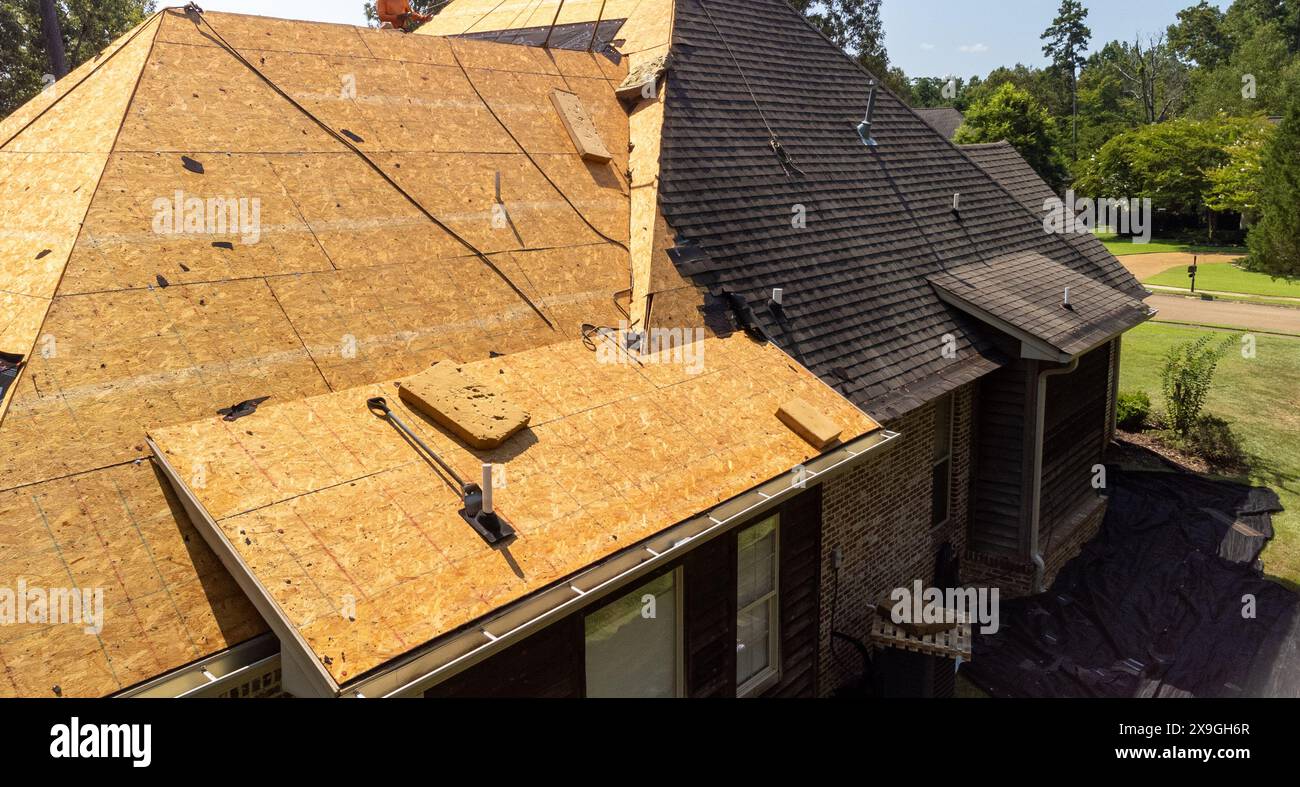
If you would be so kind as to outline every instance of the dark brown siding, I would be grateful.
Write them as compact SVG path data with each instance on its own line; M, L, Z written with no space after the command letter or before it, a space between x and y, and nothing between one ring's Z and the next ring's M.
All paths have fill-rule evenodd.
M508 698L578 698L584 695L584 674L582 617L577 615L568 617L426 691L425 698L480 698L485 697Z
M1109 343L1083 356L1074 373L1049 379L1045 423L1041 528L1047 532L1095 492L1091 485L1093 466L1101 462L1108 426L1108 405L1110 389L1111 347Z
M691 697L734 697L736 693L736 584L737 580L736 539L733 533L716 539L688 555L683 563L685 588L685 648L687 675L687 695Z
M736 534L749 525L743 525L693 550L675 565L681 567L684 596L683 646L687 697L734 697L736 693ZM779 563L781 681L769 690L768 696L816 696L819 631L819 566L821 527L821 487L815 487L780 507ZM572 615L504 651L428 690L425 697L581 697L585 689L584 620L596 607ZM611 600L632 589L613 592Z
M1015 557L1024 553L1023 536L1027 519L1028 496L1025 483L1032 470L1032 427L1035 414L1036 381L1035 377L1036 361L1018 360L981 379L977 395L975 477L969 535L969 548L988 554Z
M780 602L781 680L765 695L784 697L817 697L817 674L819 631L819 606L818 589L820 585L821 487L817 487L792 500L782 508L781 517L779 570Z

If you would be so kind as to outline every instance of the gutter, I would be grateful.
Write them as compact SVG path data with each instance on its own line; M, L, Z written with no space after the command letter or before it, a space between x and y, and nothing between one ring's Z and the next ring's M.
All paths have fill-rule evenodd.
M1045 590L1043 586L1046 568L1039 544L1042 501L1042 477L1045 431L1045 419L1047 384L1050 377L1069 375L1077 370L1081 358L1077 354L1067 366L1041 371L1037 377L1036 413L1033 467L1033 486L1031 498L1031 518L1029 532L1030 541L1029 546L1030 558L1035 567L1033 591L1039 593Z
M863 463L865 459L891 447L900 434L881 429L856 439L806 463L801 474L786 473L693 518L665 530L634 547L630 547L581 572L564 582L500 609L485 621L439 638L396 663L357 680L342 689L341 696L351 698L421 696L425 690L464 671L564 617L589 606L707 542L742 525L799 493L840 475Z

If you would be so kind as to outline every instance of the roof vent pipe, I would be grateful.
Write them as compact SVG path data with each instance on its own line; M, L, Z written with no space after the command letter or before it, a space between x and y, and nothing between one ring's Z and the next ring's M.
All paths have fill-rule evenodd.
M1070 299L1070 287L1066 286L1064 289L1063 302L1063 306L1065 309L1073 311L1074 308Z
M874 113L876 96L876 83L874 79L869 81L868 84L870 89L866 114L862 122L858 124L857 129L858 134L863 144L869 147L876 147L877 143L871 135L872 125Z

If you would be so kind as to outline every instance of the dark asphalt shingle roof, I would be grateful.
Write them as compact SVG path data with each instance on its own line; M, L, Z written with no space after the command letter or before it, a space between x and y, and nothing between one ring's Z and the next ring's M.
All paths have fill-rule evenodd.
M716 294L727 290L745 297L768 336L876 418L894 418L1001 364L989 329L942 301L926 279L945 269L1035 250L1105 284L1136 294L1141 286L1111 257L1093 259L1059 236L1045 233L1040 212L1031 211L890 92L879 93L873 135L880 146L868 150L854 129L866 110L869 76L781 0L708 0L710 18L700 0L678 0L661 157L660 204L680 243L695 244L703 253L678 262L679 270ZM764 117L803 175L788 176L770 147ZM783 320L764 304L775 287L785 288ZM941 352L949 336L958 343L956 359ZM794 228L791 216L806 209L807 228ZM961 216L952 213L953 193L961 192ZM728 56L728 43L745 77Z
M964 114L953 108L942 107L938 108L916 108L916 113L939 133L949 140L954 138L957 130L964 122Z
M1041 219L1046 216L1045 202L1060 198L1009 142L1003 141L998 143L962 145L961 149L989 174ZM1106 267L1121 264L1091 232L1065 236L1072 246L1096 265Z
M1144 322L1149 316L1149 310L1141 301L1059 264L1038 253L1029 252L952 268L929 276L930 283L959 301L986 313L1066 354L1083 353L1110 337ZM1069 290L1069 309L1064 305L1067 286Z

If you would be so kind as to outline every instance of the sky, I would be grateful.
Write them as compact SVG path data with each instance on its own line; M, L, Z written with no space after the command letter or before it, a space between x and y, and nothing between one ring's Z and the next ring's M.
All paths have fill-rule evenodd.
M1030 65L1043 65L1040 36L1053 19L1060 0L882 0L882 15L890 59L910 76L984 76L995 67L1020 62ZM1095 48L1115 39L1132 39L1136 33L1160 33L1174 20L1177 11L1194 4L1196 0L1084 0ZM363 0L209 0L200 3L205 9L364 25ZM1226 6L1227 0L1221 0L1215 5Z

